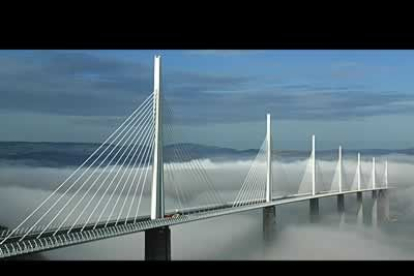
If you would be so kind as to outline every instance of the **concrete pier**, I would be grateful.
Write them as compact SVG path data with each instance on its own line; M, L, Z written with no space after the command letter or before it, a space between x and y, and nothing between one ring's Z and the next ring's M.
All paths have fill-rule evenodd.
M362 192L358 192L356 193L357 199L357 224L361 226L363 225L364 221L363 203L363 196Z
M338 195L337 198L337 209L340 214L344 213L345 211L345 200L344 195Z
M382 223L388 220L389 216L389 191L387 190L380 190L378 194L377 211L378 213L377 218L379 223Z
M378 195L377 191L372 191L372 197L371 214L371 224L373 227L377 227L378 223Z
M169 227L161 227L159 228L150 229L145 231L145 260L152 260L167 261L171 260L171 235Z
M267 207L263 208L263 237L265 241L267 241L271 239L275 230L276 224L276 207L274 206L269 206L271 207Z
M311 223L318 222L319 220L319 199L317 198L313 198L315 199L310 199L310 221Z

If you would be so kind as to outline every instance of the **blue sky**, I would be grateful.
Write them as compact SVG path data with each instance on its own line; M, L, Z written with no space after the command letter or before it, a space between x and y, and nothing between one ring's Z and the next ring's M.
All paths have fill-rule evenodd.
M0 52L0 141L56 141L101 142L152 90L153 55L162 54L164 95L174 111L174 119L184 141L243 149L259 147L264 136L266 112L270 112L273 119L275 149L307 149L310 145L310 136L315 132L319 149L334 148L341 143L344 148L403 148L414 147L414 132L410 126L414 115L414 86L412 74L414 67L414 51L322 50L250 50L157 50L19 51L4 51Z

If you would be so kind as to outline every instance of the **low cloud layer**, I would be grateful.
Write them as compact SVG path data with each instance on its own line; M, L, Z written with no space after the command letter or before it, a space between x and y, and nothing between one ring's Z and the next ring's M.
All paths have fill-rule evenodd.
M277 228L274 241L265 244L262 238L262 215L260 210L206 220L172 227L172 253L175 260L232 259L238 260L253 259L288 260L305 259L414 259L414 243L410 240L412 222L414 224L414 188L411 183L414 163L395 160L389 164L391 182L401 188L391 194L391 215L399 219L375 230L368 225L362 227L356 224L354 197L346 197L346 206L347 212L345 218L341 219L336 214L336 201L332 198L321 201L322 224L310 225L308 219L308 203L281 206L277 208ZM69 174L70 170L45 168L1 167L1 173L0 214L1 224L11 227L16 225L48 195L57 179L62 180ZM41 253L46 259L143 259L144 242L142 233ZM223 196L232 199L238 191L251 163L247 161L224 162L218 163L205 160L203 164L210 176L221 191ZM285 171L291 176L304 169L305 161L283 163ZM176 203L174 189L170 186L167 190L167 199L172 209ZM142 215L149 212L148 189L142 203ZM368 195L364 200L365 216L369 216L371 199ZM281 186L274 192L287 191L291 186ZM182 182L184 188L191 188L195 184ZM336 162L327 162L333 169ZM200 189L198 193L187 196L200 196ZM28 185L35 182L37 187ZM362 164L367 168L369 162ZM194 199L196 205L200 199ZM13 210L12 217L9 210ZM321 240L327 241L321 244Z

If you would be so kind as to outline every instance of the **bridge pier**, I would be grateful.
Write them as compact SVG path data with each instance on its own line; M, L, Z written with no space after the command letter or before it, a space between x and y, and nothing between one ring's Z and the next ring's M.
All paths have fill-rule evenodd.
M343 194L337 196L337 209L339 214L340 220L340 227L342 227L344 225L345 221L345 198Z
M378 214L377 218L379 223L383 223L384 222L389 218L389 195L388 197L389 191L387 190L382 190L378 191L378 197L377 210Z
M357 224L361 226L362 226L364 222L363 205L363 196L362 192L358 192L356 193L357 197Z
M310 199L310 221L311 223L318 222L319 220L319 199L317 198L312 198L314 199Z
M263 208L263 237L265 241L267 241L271 239L275 230L276 222L276 207L274 206L271 206Z
M371 214L371 224L373 227L377 227L378 223L378 194L376 190L372 191L372 197Z
M345 212L345 199L343 193L342 195L338 195L337 198L337 208L339 213L341 214Z
M166 227L162 227L151 229L145 231L145 260L152 260L167 261L171 260L171 234L170 229L167 225Z

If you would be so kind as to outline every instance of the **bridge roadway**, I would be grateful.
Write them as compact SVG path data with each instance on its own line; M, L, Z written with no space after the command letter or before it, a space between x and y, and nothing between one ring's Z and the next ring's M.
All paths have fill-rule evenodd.
M370 188L372 189L351 190L339 192L321 192L313 196L309 193L308 194L292 195L273 197L271 202L257 201L245 202L242 206L232 207L232 203L210 206L191 208L185 209L181 211L182 215L176 218L167 218L152 220L147 216L138 217L134 223L134 218L129 219L118 224L114 221L109 222L105 228L105 222L99 223L95 229L93 227L94 223L88 224L81 233L82 225L73 228L68 234L69 228L62 228L55 234L53 229L42 234L41 238L37 239L41 229L28 235L21 241L19 241L25 233L16 233L8 239L5 243L0 245L0 258L4 258L21 255L50 250L58 248L100 240L144 231L150 229L165 226L170 226L200 220L267 207L289 204L312 199L336 196L361 192L376 191L390 189L393 187ZM5 239L5 235L0 236L0 242ZM174 214L171 211L166 214Z

